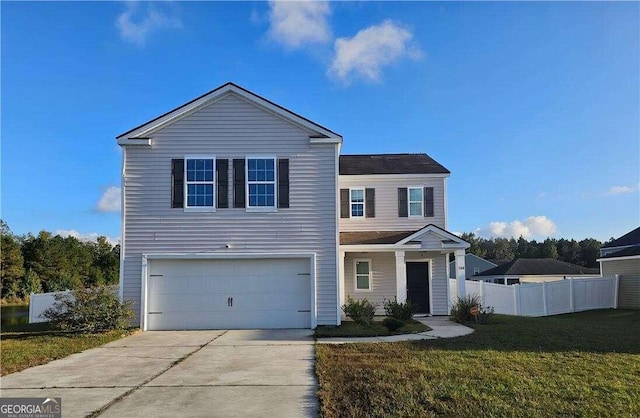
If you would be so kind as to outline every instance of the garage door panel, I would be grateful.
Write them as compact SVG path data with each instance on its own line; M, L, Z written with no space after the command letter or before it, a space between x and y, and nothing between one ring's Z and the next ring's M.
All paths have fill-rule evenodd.
M151 260L149 267L150 273L148 281L148 329L212 329L289 328L309 328L311 322L310 264L309 259L240 259L236 260ZM228 305L231 297L233 306Z

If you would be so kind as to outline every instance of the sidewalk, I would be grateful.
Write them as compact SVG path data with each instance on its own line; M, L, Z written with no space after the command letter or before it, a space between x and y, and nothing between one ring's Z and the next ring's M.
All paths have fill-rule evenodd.
M368 342L374 343L381 342L392 342L418 340L444 338L453 338L471 334L474 330L461 324L449 320L449 317L419 317L414 319L423 323L432 329L422 333L375 337L354 337L318 338L315 343L326 344L361 343Z

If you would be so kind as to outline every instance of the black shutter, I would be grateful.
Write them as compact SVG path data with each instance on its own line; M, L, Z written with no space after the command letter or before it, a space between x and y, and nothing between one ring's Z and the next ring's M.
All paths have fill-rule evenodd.
M433 187L424 187L424 216L427 217L433 217L434 215L434 204L433 191Z
M343 218L349 218L350 216L350 200L349 189L340 189L340 217Z
M289 208L289 159L278 159L278 208Z
M375 217L375 189L373 188L367 188L366 190L365 188L366 216L367 218L371 218Z
M408 195L407 197L408 189L406 188L398 188L398 216L401 217L408 217Z
M245 159L233 159L233 178L234 200L234 208L245 208Z
M228 183L228 172L229 164L227 159L216 159L216 171L217 191L216 202L217 208L228 208L229 206L228 191L229 187Z
M172 190L171 188L172 198L172 208L184 208L184 159L172 159L171 162Z

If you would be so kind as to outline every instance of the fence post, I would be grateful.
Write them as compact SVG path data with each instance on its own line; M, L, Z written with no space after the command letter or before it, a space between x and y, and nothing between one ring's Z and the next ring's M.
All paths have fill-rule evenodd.
M546 286L546 282L542 282L542 288L543 304L544 316L547 316L548 311L547 302L547 296L546 291L547 293Z
M520 314L519 309L519 286L518 284L514 284L513 286L512 284L514 299L514 315L518 315Z
M29 323L32 323L33 309L33 298L34 294L32 291L30 294L29 312Z
M573 278L571 277L569 278L570 294L570 312L575 312L574 299L574 285Z
M619 276L620 275L616 274L614 276L614 286L615 286L614 290L614 294L613 309L617 309L618 307L619 287Z
M480 284L479 289L480 296L481 302L484 306L485 303L484 298L484 280L480 280L479 283Z

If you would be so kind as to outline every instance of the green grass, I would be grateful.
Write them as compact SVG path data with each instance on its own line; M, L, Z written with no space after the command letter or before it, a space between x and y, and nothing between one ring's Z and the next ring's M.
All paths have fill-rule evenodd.
M472 417L532 417L580 416L589 417L619 417L640 416L640 311L604 310L542 318L495 316L486 324L472 324L476 332L464 337L413 342L365 344L318 345L316 371L320 383L319 396L322 415L326 417L441 416Z
M36 324L20 325L10 327L4 327L0 336L0 370L2 376L70 355L87 349L96 347L130 334L131 331L114 331L97 334L76 334L56 331L52 329L48 323L40 323Z
M428 326L418 321L413 320L395 331L390 331L383 325L381 321L375 321L368 328L351 321L345 321L339 326L318 326L315 331L316 338L341 337L367 337L384 336L424 332L431 330Z

